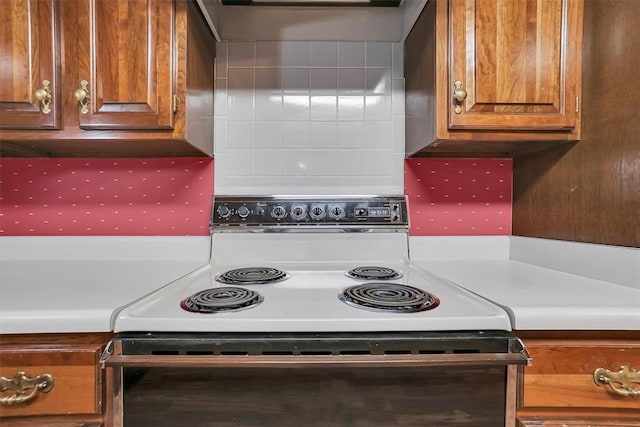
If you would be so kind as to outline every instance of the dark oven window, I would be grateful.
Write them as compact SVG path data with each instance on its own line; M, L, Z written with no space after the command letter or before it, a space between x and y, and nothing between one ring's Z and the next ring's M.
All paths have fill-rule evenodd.
M505 399L506 367L389 367L367 368L323 367L318 368L171 368L125 369L124 416L125 427L173 427L177 426L206 427L260 426L265 427L332 427L360 426L364 427L417 426L445 427L450 426L496 427L505 425Z

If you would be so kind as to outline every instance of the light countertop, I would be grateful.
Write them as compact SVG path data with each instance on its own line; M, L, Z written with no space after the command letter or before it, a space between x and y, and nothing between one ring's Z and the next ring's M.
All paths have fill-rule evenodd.
M500 236L496 237L410 237L411 262L438 276L496 303L508 311L514 330L640 330L640 250L599 245L589 245L539 239ZM208 262L210 241L207 237L3 237L0 241L0 333L105 332L112 330L112 317L121 308Z
M585 259L584 246L540 239L512 238L479 238L474 240L438 238L412 238L412 262L436 275L479 295L501 306L508 312L515 330L640 330L640 281L637 275L640 262L640 251L633 249L590 245L589 250L599 249L592 260ZM609 281L601 272L620 262L612 272ZM543 254L548 261L542 260L538 254ZM562 255L553 257L554 251Z
M37 237L9 238L3 237L0 241L0 333L101 332L112 331L112 315L120 308L208 262L210 242L208 238L196 237L187 238L147 237L135 238L87 237Z

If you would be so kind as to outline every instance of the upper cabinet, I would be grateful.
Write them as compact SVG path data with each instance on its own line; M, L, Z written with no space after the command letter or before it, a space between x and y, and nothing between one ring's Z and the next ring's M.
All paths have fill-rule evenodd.
M0 69L0 129L58 129L60 125L60 101L59 97L60 83L60 41L58 21L59 15L57 0L26 0L4 4L0 9L0 20L6 28L0 37L0 55L2 62Z
M406 110L406 150L408 155L475 155L482 153L511 156L544 148L555 143L578 140L580 136L580 104L583 0L429 0L405 42Z
M0 39L0 46L10 66L0 70L0 124L3 155L99 156L158 156L211 155L213 150L213 101L215 40L195 2L183 0L15 0L0 11L0 16L14 28Z
M74 96L79 105L79 128L86 129L172 129L174 125L172 106L176 76L173 72L172 44L173 6L170 1L139 0L133 1L93 0L80 2L79 16L88 17L78 20L76 29L78 36L78 68L73 73L78 86Z

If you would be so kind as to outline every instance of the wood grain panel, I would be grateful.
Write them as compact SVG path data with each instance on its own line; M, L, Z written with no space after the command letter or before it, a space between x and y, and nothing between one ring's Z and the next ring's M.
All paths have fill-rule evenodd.
M41 393L30 403L12 406L0 406L0 417L65 414L96 414L100 413L102 394L102 376L98 364L100 354L111 334L28 334L24 335L0 335L0 375L12 379L18 371L24 371L29 378L46 373L52 375L54 383L52 389L46 393ZM12 395L14 391L8 390L2 393L2 397ZM4 425L4 419L0 424Z
M9 0L0 6L0 21L4 27L0 34L0 118L0 129L57 129L60 125L60 117L59 58L57 53L59 48L59 28L57 10L57 2L53 0ZM44 79L49 81L53 100L50 106L52 112L44 114L40 103L35 97L35 91L43 86Z
M578 416L579 418L568 417L561 415L543 419L538 417L526 418L519 418L519 427L635 427L640 426L640 422L630 417L620 417L616 414L602 415L592 417L584 416Z
M83 0L88 2L89 21L78 24L85 33L87 46L81 49L89 54L79 67L78 82L83 79L89 81L89 91L91 95L91 108L89 114L79 114L80 127L84 129L171 129L173 125L172 99L174 89L172 49L173 23L173 5L171 1L153 0Z
M212 154L213 128L213 64L215 56L215 41L197 5L192 0L29 0L33 2L51 2L54 6L54 19L61 33L61 43L58 47L64 78L59 82L60 106L60 130L44 131L39 127L3 131L0 135L0 155L16 157L104 157L199 156ZM91 100L90 113L84 116L73 96L82 79L88 81ZM8 117L2 109L8 106L0 100L0 124ZM173 107L174 92L177 100L177 113ZM10 0L19 4L26 0Z
M6 418L2 420L2 426L5 427L108 427L102 423L101 417L97 416L87 416L67 415L65 416L38 416L18 417Z
M492 153L497 156L513 157L547 148L551 145L580 139L580 115L574 107L581 87L580 67L583 0L513 0L430 0L426 5L405 41L405 135L407 155L434 156L475 156L479 153ZM454 114L453 90L455 80L460 80L467 91L462 114Z
M574 146L559 148L514 159L514 193L513 234L517 235L636 247L640 247L640 124L636 107L640 94L640 2L633 0L588 0L585 5L583 92L583 119L582 140Z
M178 35L185 34L186 47L183 49L181 37L179 35L177 46L178 62L186 65L178 68L177 86L179 99L184 99L184 105L178 108L176 116L175 132L183 134L191 143L198 147L204 148L205 152L213 152L214 118L214 94L212 89L214 85L214 65L216 53L215 47L216 41L194 2L187 2L181 1L176 4L176 30ZM182 54L186 56L183 60Z
M99 409L97 389L99 385L99 371L96 363L88 366L78 365L63 366L57 365L27 366L21 365L14 366L4 365L0 368L0 375L12 379L18 371L24 371L27 377L33 377L44 374L50 374L53 378L53 386L48 393L40 392L30 403L10 406L0 406L0 417L35 415L68 414L86 414L97 413ZM3 397L13 395L13 391L9 390L1 394Z
M571 38L576 36L581 26L581 10L579 2L571 2L560 0L477 0L473 1L451 0L452 63L449 87L453 89L455 80L462 81L469 96L462 104L463 110L461 114L449 113L449 124L451 128L476 128L489 127L494 129L511 128L568 129L576 126L576 112L572 102L578 94L576 90L576 74L579 70L570 64L579 64L579 50L572 50Z
M524 340L534 363L524 369L524 407L621 408L640 410L640 403L637 399L622 397L612 392L609 387L597 386L593 379L593 373L598 367L617 372L623 364L640 371L640 340L579 340L563 342L562 340Z

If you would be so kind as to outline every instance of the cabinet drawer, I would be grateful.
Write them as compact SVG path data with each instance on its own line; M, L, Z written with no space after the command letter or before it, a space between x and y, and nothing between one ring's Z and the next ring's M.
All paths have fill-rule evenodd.
M579 343L538 342L534 341L527 341L527 347L532 357L533 362L531 366L525 368L524 377L523 403L525 407L555 407L640 409L640 397L625 397L615 393L608 385L598 386L594 381L594 371L600 367L616 373L623 365L640 372L640 341L627 341L583 344ZM640 384L631 383L632 388L640 391Z
M98 363L102 348L102 344L74 342L53 344L46 341L39 343L37 339L27 342L6 342L2 336L2 346L0 346L0 375L6 379L18 378L19 372L24 372L24 376L32 378L47 374L52 377L52 386L48 391L40 390L30 399L21 403L7 404L0 405L0 417L42 415L81 414L97 414L101 412L101 399L102 375ZM8 389L0 393L3 400L16 394L16 390ZM24 396L33 393L33 387L23 391Z

